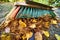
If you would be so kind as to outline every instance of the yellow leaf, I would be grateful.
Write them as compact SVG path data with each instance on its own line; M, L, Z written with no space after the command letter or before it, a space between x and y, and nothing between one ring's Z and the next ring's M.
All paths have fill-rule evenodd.
M36 25L34 24L32 24L28 27L32 28L36 28Z
M49 28L49 24L51 23L48 22L46 22L44 23L46 28Z
M31 21L33 22L37 22L35 18L34 20Z
M51 24L57 24L57 20L51 20Z
M11 39L10 35L6 37L6 40L11 40Z
M32 37L33 33L31 31L30 33L26 33L26 36L28 39Z
M20 20L19 21L19 25L22 27L26 27L26 23L25 23Z
M1 35L1 40L6 40L6 35Z
M25 35L22 36L23 40L27 37Z
M47 37L49 37L49 32L47 31L43 31L44 35Z
M60 40L60 35L56 34L55 35L56 39L59 40Z

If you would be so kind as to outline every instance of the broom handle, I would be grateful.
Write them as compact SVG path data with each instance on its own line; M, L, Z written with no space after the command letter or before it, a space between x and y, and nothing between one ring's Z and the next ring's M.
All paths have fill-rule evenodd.
M2 23L0 25L0 30L2 25L3 25L6 20L8 20L13 11L17 8L15 7L10 11L11 12L6 15L8 16L6 16L4 21L2 21Z
M15 9L17 10L14 10L10 17L10 18L14 19L16 16L20 8L20 6L19 6Z
M13 12L16 8L15 6L10 12L11 13L7 14L8 15L4 18L8 19Z

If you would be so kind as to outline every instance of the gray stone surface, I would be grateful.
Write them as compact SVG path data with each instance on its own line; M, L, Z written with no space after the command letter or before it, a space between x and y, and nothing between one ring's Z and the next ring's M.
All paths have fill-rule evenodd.
M13 7L13 3L0 3L0 24L5 18L5 17L10 11Z

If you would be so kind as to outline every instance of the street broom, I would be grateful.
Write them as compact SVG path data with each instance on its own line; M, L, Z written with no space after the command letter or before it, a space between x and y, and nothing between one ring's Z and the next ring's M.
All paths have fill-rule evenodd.
M15 3L15 5L17 7L13 8L13 10L6 16L6 20L4 21L4 23L2 23L1 27L3 27L0 29L7 27L9 23L13 20L18 19L18 18L37 18L48 14L51 15L53 17L57 16L54 13L53 14L51 8L47 6L47 8L41 5L39 6L40 5L26 4L25 2L17 2L17 3ZM20 20L19 20L19 24L23 25L24 24L24 27L26 24ZM30 26L31 28L35 28L36 26L35 24L32 24L32 26ZM19 36L15 37L18 38L17 40L19 40L19 38L18 38ZM34 34L32 32L31 35L33 34L34 37ZM27 33L29 37L28 31ZM29 39L30 37L26 38ZM34 26L34 27L31 27ZM46 5L45 6L46 6ZM15 23L14 23L15 24ZM22 23L22 24L21 23ZM13 25L13 24L12 25ZM30 30L29 30L30 31ZM39 33L40 34L40 33ZM41 35L40 35L41 36ZM42 38L42 37L41 38Z

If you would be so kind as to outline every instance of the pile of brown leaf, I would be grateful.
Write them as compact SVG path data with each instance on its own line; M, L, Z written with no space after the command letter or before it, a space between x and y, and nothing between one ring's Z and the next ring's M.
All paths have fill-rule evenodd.
M40 32L41 34L45 34L47 38L48 36L49 38L49 32L47 31L49 28L51 23L52 24L57 24L57 19L55 18L51 18L51 16L49 15L47 15L42 17L36 18L22 18L11 20L9 20L5 21L5 22L2 27L4 29L7 27L11 28L10 29L10 33L12 33L16 35L16 39L21 39L22 37L23 40L27 38L28 40L31 36L32 38L33 32L32 34L32 29L36 34L36 32Z

